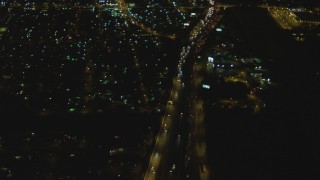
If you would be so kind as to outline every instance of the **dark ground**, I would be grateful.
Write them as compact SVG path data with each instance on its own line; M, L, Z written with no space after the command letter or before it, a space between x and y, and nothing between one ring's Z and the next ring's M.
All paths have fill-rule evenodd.
M319 57L320 42L306 41L302 43L295 42L288 32L280 30L271 17L263 9L251 8L235 8L227 12L222 22L233 26L239 35L246 38L245 44L255 55L272 60L265 65L272 71L273 78L277 85L273 93L268 100L270 105L260 114L254 115L244 112L225 112L210 109L207 116L208 153L213 171L213 179L219 180L248 179L258 180L277 179L281 180L294 178L307 179L318 179L320 170L319 139L319 122L320 116L317 103L320 99L318 83L320 79L317 70L316 62Z

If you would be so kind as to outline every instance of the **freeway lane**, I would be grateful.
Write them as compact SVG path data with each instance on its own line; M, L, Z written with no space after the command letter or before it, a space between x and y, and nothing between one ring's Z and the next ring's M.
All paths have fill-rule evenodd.
M201 29L199 33L196 33L198 36L190 40L195 39L195 48L192 52L191 57L192 58L191 62L194 62L192 68L191 80L191 95L192 99L191 114L191 130L192 134L191 141L191 161L193 172L191 173L192 179L210 180L210 172L209 168L207 164L206 147L206 140L204 118L204 105L203 100L199 98L198 94L198 90L201 84L203 77L202 78L199 72L203 70L207 67L196 62L197 56L200 51L207 40L207 36L215 27L217 23L222 17L217 16L218 12L218 9L210 8L206 17L203 22L199 25Z
M209 171L208 164L207 166L206 147L205 127L204 122L204 104L202 100L197 96L197 89L199 86L201 81L201 77L198 76L196 71L193 74L194 95L192 100L191 113L193 116L192 121L192 135L191 145L192 157L191 157L194 169L195 170L194 175L197 179L208 180L210 176Z
M190 79L188 81L190 84L190 92L189 96L191 100L190 113L190 133L189 144L190 149L187 153L191 160L187 168L189 175L190 179L197 179L206 180L210 179L210 172L209 168L207 164L206 147L206 141L204 119L204 104L202 100L198 97L198 90L202 82L202 78L199 73L205 66L196 63L198 53L201 51L203 46L207 40L207 36L215 27L217 23L221 18L217 15L218 13L218 9L213 7L208 9L207 15L194 29L191 35L189 41L195 45L191 48L188 61L191 73L189 75Z
M145 180L158 179L162 178L166 172L168 161L168 157L171 149L169 148L174 142L176 140L177 134L175 130L178 126L178 124L176 120L178 112L175 106L180 100L180 97L175 95L180 93L182 91L182 87L180 82L178 82L178 78L173 79L173 88L172 88L168 104L162 120L161 126L156 140L155 146L150 159L148 168L145 174Z

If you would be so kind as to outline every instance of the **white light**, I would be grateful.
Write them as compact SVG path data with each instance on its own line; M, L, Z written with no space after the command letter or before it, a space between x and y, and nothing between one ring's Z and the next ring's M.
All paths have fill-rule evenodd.
M202 87L206 89L210 89L210 86L209 85L203 84Z
M212 62L214 62L214 58L212 57L208 57L208 62L214 63Z

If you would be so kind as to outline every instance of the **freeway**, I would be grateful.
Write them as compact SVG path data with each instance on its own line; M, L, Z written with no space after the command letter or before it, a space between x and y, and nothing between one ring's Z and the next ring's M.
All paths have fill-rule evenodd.
M182 49L177 69L177 74L173 79L173 84L166 110L162 119L161 125L155 144L153 151L150 158L149 164L144 177L145 180L162 179L183 179L188 178L206 180L210 178L209 168L206 161L206 143L204 127L204 110L203 101L197 97L197 88L199 85L201 80L196 67L191 73L189 72L189 76L193 77L192 82L198 82L196 83L188 83L188 78L184 78L188 72L183 67L190 65L192 66L196 56L202 48L208 34L215 26L219 18L214 15L218 12L212 7L207 10L207 14L204 19L200 20L198 24L194 28L189 35L189 40ZM191 126L188 133L185 133L184 125L189 123L183 117L183 104L187 104L186 99L191 99L191 104L187 112L191 112ZM184 93L185 84L190 84L192 92L186 96L181 97ZM191 146L191 150L187 148Z

